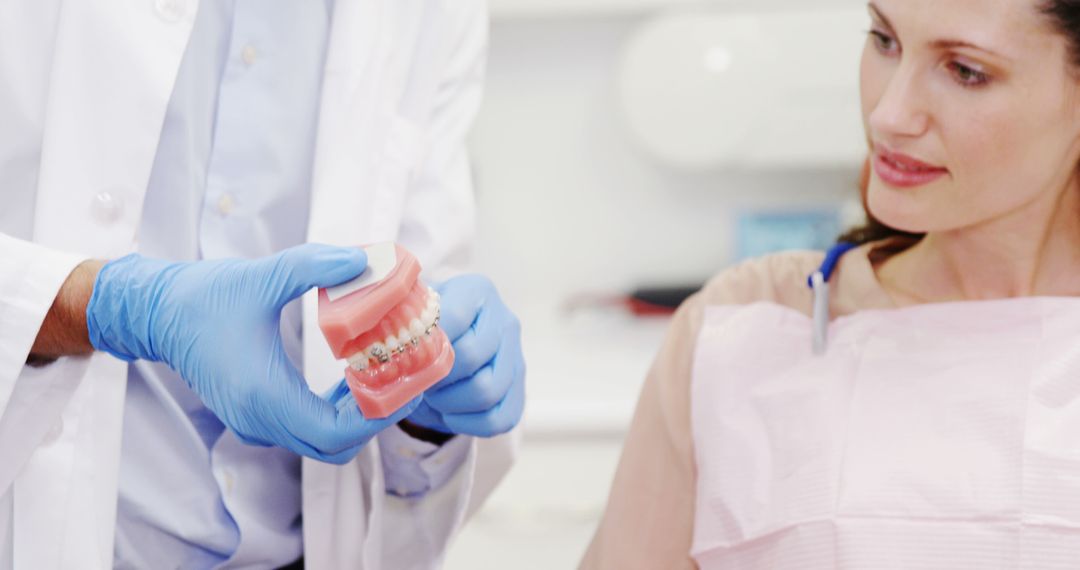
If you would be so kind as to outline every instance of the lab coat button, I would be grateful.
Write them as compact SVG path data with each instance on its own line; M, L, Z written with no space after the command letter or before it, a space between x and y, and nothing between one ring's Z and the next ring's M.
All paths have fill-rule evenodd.
M63 432L64 426L63 420L61 419L47 432L41 444L47 446L54 443L59 439Z
M123 203L121 198L108 191L102 191L95 195L92 200L91 210L94 218L102 224L111 224L119 220L123 212Z
M178 22L183 19L187 12L185 0L155 0L155 9L159 17L164 21L172 23Z
M241 54L241 59L245 64L250 66L254 64L257 58L257 50L253 46L249 45L242 49Z
M226 193L221 195L217 202L217 209L222 216L228 216L233 211L234 205L234 200L230 194Z
M235 476L231 470L226 470L223 475L225 489L226 493L231 494L235 486Z

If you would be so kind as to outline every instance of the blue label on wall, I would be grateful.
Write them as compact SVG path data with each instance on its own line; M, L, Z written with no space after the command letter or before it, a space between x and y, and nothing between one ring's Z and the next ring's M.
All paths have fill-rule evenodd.
M791 250L824 250L833 245L841 230L840 215L837 209L811 209L806 210L755 211L738 214L736 228L736 256L739 261L772 253Z

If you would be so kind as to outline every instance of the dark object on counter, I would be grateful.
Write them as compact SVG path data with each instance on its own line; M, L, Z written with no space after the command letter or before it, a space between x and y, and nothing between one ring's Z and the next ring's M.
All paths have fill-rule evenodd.
M628 297L626 303L629 309L637 315L660 315L673 313L685 300L702 289L702 284L692 286L660 287L647 287L634 290Z
M628 293L583 293L572 296L563 305L563 309L568 315L579 311L600 308L617 308L628 311L633 315L641 317L671 315L689 297L702 289L703 285L688 286L658 287L640 287Z

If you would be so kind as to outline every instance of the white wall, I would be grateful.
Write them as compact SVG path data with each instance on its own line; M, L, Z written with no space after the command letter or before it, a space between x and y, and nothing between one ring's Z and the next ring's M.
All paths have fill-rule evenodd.
M705 175L671 172L638 152L627 139L615 106L613 79L620 44L635 24L636 17L593 20L495 22L487 97L472 139L481 210L480 264L499 277L501 286L518 302L533 302L549 297L561 297L584 288L623 287L641 279L694 280L712 274L729 260L731 246L726 217L737 208L782 204L829 202L853 192L854 168L839 172L782 172Z
M624 431L641 382L666 323L653 320L639 321L613 311L589 311L570 316L559 310L566 300L584 292L617 292L641 283L700 281L722 269L732 258L731 217L738 209L836 203L853 195L856 170L703 174L673 172L645 157L627 139L615 106L614 77L622 43L643 15L616 13L590 18L496 19L493 28L487 98L472 139L480 206L480 269L494 277L508 301L523 317L529 366L529 400L522 460L485 510L451 550L448 569L574 568L602 509Z
M504 19L531 18L606 17L654 12L675 7L691 7L739 8L743 7L766 8L800 6L829 7L862 7L867 3L862 0L587 0L490 0L491 11L496 18Z

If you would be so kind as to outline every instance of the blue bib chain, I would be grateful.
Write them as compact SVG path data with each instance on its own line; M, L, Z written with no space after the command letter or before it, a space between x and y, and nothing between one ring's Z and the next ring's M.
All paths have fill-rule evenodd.
M841 258L847 253L859 245L847 242L841 242L829 249L823 262L819 269L808 277L808 285L813 293L813 354L818 355L824 354L827 348L828 334L828 328L830 320L830 311L829 282Z

